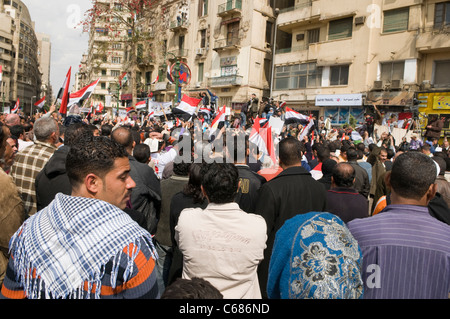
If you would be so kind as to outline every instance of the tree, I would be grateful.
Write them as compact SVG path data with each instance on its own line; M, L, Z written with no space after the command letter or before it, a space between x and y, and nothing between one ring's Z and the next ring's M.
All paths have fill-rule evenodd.
M125 55L125 60L123 64L124 72L128 72L128 84L131 89L132 99L132 105L136 104L138 83L137 78L137 73L139 69L139 63L142 63L142 49L145 44L153 35L145 26L152 8L160 0L115 0L114 2L106 0L92 0L92 8L85 13L85 17L82 22L83 31L92 34L100 27L104 31L104 35L110 40L106 42L106 47L101 47L97 48L99 57L103 59L105 55L114 57L119 44Z

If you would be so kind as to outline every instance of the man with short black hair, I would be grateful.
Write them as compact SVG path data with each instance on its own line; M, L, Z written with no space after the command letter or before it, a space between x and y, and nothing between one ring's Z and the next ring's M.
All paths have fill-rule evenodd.
M209 203L205 210L198 208L184 209L181 213L175 231L175 237L183 257L183 269L182 278L187 279L199 277L208 281L222 293L225 299L256 299L261 298L260 286L257 274L257 268L262 259L267 237L265 221L261 216L244 212L235 201L236 196L239 186L239 174L235 165L228 163L214 163L206 164L202 169L202 179L201 188Z
M157 256L152 241L151 235L130 218L123 210L130 198L132 188L136 185L130 176L130 166L127 152L119 144L104 137L93 137L82 140L70 148L66 163L67 172L72 188L72 195L57 194L54 200L45 208L26 220L10 240L11 256L7 273L0 297L15 299L97 299L101 298L110 299L158 298L159 294L154 269Z
M325 211L326 205L326 193L325 186L321 183L313 179L310 173L301 165L302 157L302 146L300 141L295 138L290 137L282 140L279 144L279 164L283 171L278 175L263 185L260 189L258 203L254 212L263 216L267 224L268 239L264 260L261 264L258 271L263 295L266 296L266 286L269 262L276 233L286 220L290 219L296 215L313 211Z
M369 176L367 172L364 168L360 166L358 162L357 163L358 155L356 148L349 148L346 153L348 163L354 168L355 172L355 181L353 187L362 195L366 198L368 198L370 191L370 186Z
M348 223L348 227L360 246L363 254L363 263L364 299L448 299L450 287L450 226L431 216L427 206L436 193L436 185L437 167L431 158L419 152L410 152L399 155L395 160L391 171L387 172L385 179L386 184L391 190L391 204L386 207L383 212L369 218L356 219Z

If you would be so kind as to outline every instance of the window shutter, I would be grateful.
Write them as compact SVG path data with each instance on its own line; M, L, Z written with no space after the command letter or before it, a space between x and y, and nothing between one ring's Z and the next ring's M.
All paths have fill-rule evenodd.
M408 29L409 13L409 9L408 7L406 8L399 9L387 11L384 14L383 32L385 33L392 32L400 31L404 31Z
M338 39L347 38L352 36L352 31L353 17L349 17L351 18L347 18L338 20L330 21L329 26L329 35L328 33L329 40L333 40Z

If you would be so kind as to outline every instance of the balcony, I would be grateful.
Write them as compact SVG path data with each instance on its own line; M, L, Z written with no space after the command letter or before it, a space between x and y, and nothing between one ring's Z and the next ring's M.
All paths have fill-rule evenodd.
M237 86L242 85L242 81L243 77L239 75L232 75L228 76L214 77L210 79L210 86L213 87L224 87Z
M170 30L173 32L187 31L189 26L189 21L181 19L182 20L176 20L171 22L170 25Z
M187 59L187 58L189 54L189 50L185 49L176 49L174 50L168 51L169 59L171 59L174 57L178 59Z
M220 17L226 17L234 14L235 13L241 14L242 6L242 0L228 0L226 3L219 5L217 15Z
M240 49L240 41L239 37L229 37L231 38L226 38L220 39L215 41L214 44L213 50L217 52L227 50L231 50L235 49L236 50Z

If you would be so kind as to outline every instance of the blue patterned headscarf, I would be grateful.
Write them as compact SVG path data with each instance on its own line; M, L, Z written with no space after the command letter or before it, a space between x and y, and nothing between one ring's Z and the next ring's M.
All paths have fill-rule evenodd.
M270 262L267 290L269 298L276 299L358 299L363 297L363 283L361 274L362 256L358 243L351 234L343 221L335 215L328 213L311 212L306 214L300 214L286 221L277 233Z

